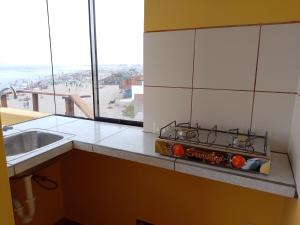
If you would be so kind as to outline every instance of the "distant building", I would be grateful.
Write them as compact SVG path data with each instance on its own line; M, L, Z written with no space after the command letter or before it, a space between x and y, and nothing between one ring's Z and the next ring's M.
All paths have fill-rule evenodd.
M138 97L136 96L143 95L143 85L133 85L131 91L132 89L132 97L130 97L134 100Z
M119 87L123 94L123 97L126 98L131 98L133 99L135 94L138 94L135 92L141 92L141 90L138 90L138 87L142 87L140 88L143 89L142 86L143 82L143 78L141 75L138 75L124 79L121 83L120 81ZM136 90L134 91L133 89L134 85Z
M123 90L131 89L131 86L136 85L142 85L143 79L144 78L140 75L137 75L135 76L124 79L119 85L119 87L122 91Z

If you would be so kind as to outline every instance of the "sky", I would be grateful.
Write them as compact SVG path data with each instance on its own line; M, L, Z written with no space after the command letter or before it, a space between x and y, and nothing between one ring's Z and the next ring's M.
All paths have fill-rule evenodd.
M46 0L0 0L0 65L48 65L50 61L49 45L46 4ZM143 64L143 47L144 1L140 0L95 0L96 8L96 13L98 60L99 64ZM89 29L88 24L88 0L48 0L49 4L51 34L54 65L86 65L90 64Z

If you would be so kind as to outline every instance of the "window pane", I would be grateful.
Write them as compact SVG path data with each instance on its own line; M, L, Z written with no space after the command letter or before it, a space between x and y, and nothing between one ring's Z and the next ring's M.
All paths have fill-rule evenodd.
M71 116L87 117L94 118L93 111L92 82L90 59L89 23L88 10L88 0L48 0L49 6L51 33L52 48L54 71L56 98L57 114L67 114Z
M1 93L7 97L7 106L13 108L19 108L28 110L32 110L49 113L54 113L54 102L52 81L51 70L47 19L46 2L38 0L11 0L7 1L1 1L0 6L0 25L1 29L0 42L0 87ZM11 90L2 91L9 87L11 86L18 92L16 98L11 94ZM38 92L47 92L47 95L42 95ZM1 107L6 107L4 99Z
M139 121L143 121L143 39L144 1L140 0L130 0L126 1L122 0L96 0L96 18L97 40L99 80L99 89L100 117L112 118Z

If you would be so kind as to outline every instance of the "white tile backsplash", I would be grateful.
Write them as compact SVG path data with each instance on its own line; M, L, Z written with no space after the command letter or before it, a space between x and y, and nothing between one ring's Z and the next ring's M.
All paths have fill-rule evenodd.
M249 26L247 27L219 28L215 29L201 29L197 30L196 41L195 64L194 87L201 88L239 89L248 90L254 90L254 83L256 66L259 32L259 26Z
M206 127L211 127L217 123L219 129L239 128L243 130L249 129L252 120L252 130L262 134L268 130L271 150L276 151L286 152L288 147L291 123L296 93L300 88L298 84L300 72L300 23L293 24L267 25L260 26L231 27L224 28L196 29L194 72L193 81L192 122L197 122ZM191 69L193 45L193 36L195 29L185 31L159 32L145 34L145 57L144 61L145 71L144 130L149 131L156 131L160 127L173 120L184 121L189 121L191 102L191 90L171 88L169 87L191 87ZM252 116L252 106L256 67L257 67L256 92ZM259 56L257 65L257 52L259 47ZM163 88L146 87L151 86L160 86ZM259 46L259 33L261 33Z
M268 131L269 140L272 151L287 152L290 132L292 116L294 107L295 95L291 94L269 93L256 93L254 102L253 121L252 130L259 134L263 134Z
M251 115L252 97L253 96L252 92L240 91L234 91L212 90L203 90L195 89L193 95L192 123L198 122L200 126L208 128L212 128L216 124L218 125L218 129L222 129L226 130L235 128L239 128L245 131L250 128Z
M280 25L270 25L262 26L260 50L259 59L257 81L257 90L272 91L293 92L297 92L297 83L300 71L300 24L282 24Z
M158 86L187 87L192 87L193 60L194 46L194 40L195 30L189 30L187 31L174 31L166 32L144 33L144 77L145 85Z
M145 101L144 110L144 130L150 132L158 133L160 128L170 122L176 120L182 122L190 122L191 102L191 89L173 88L166 88L148 87L144 87L144 97Z
M300 181L300 96L297 96L296 99L294 109L292 122L291 129L291 133L289 143L289 154L294 174L296 182L298 185L298 193L300 193L300 185L299 187Z

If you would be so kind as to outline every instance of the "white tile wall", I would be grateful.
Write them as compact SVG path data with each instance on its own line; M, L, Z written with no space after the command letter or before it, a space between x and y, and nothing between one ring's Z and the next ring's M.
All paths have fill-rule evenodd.
M150 33L145 33L144 38L144 62L145 85L160 86L185 87L191 87L192 85L193 62L194 46L194 40L195 30L188 30L186 31L177 31Z
M193 99L192 122L194 123L198 122L201 126L205 127L210 128L217 124L219 129L223 129L226 130L234 128L239 128L245 131L250 128L251 115L252 99L253 93L245 91L234 91L212 90L196 90L195 88L193 95Z
M237 89L252 90L254 89L254 83L256 66L259 32L259 26L249 26L247 27L221 28L213 29L201 29L197 30L196 41L195 68L194 83L194 87L203 88Z
M255 98L254 108L253 115L253 130L259 134L263 134L268 130L270 144L273 151L287 152L290 132L292 116L294 107L295 95L290 94L270 93L256 93Z
M144 108L144 131L159 133L159 128L174 120L185 122L190 122L191 102L191 89L173 88L166 88L148 87L144 87L144 99L145 103Z
M288 92L297 92L297 83L300 71L300 24L284 24L282 25L274 25L262 26L260 50L257 83L257 90L277 91Z
M293 116L292 122L290 139L289 148L289 154L296 182L298 187L297 191L300 193L300 96L297 96L296 98Z
M192 74L194 30L150 33L145 34L144 67L145 84L144 109L144 129L151 132L173 120L198 122L203 126L210 127L217 123L220 129L226 129L236 127L249 130L252 116L252 130L261 133L268 130L272 150L286 152L288 147L292 115L297 88L300 71L300 23L296 24L269 25L261 27L261 38L258 71L256 83L256 95L252 115L252 105L259 34L259 26L251 26L230 28L202 29L196 30L195 49L195 60L193 82L193 88L191 84ZM192 116L190 119L191 101L191 94L193 90L192 111ZM192 87L192 89L173 88L169 87ZM150 86L159 86L162 88L148 87Z

